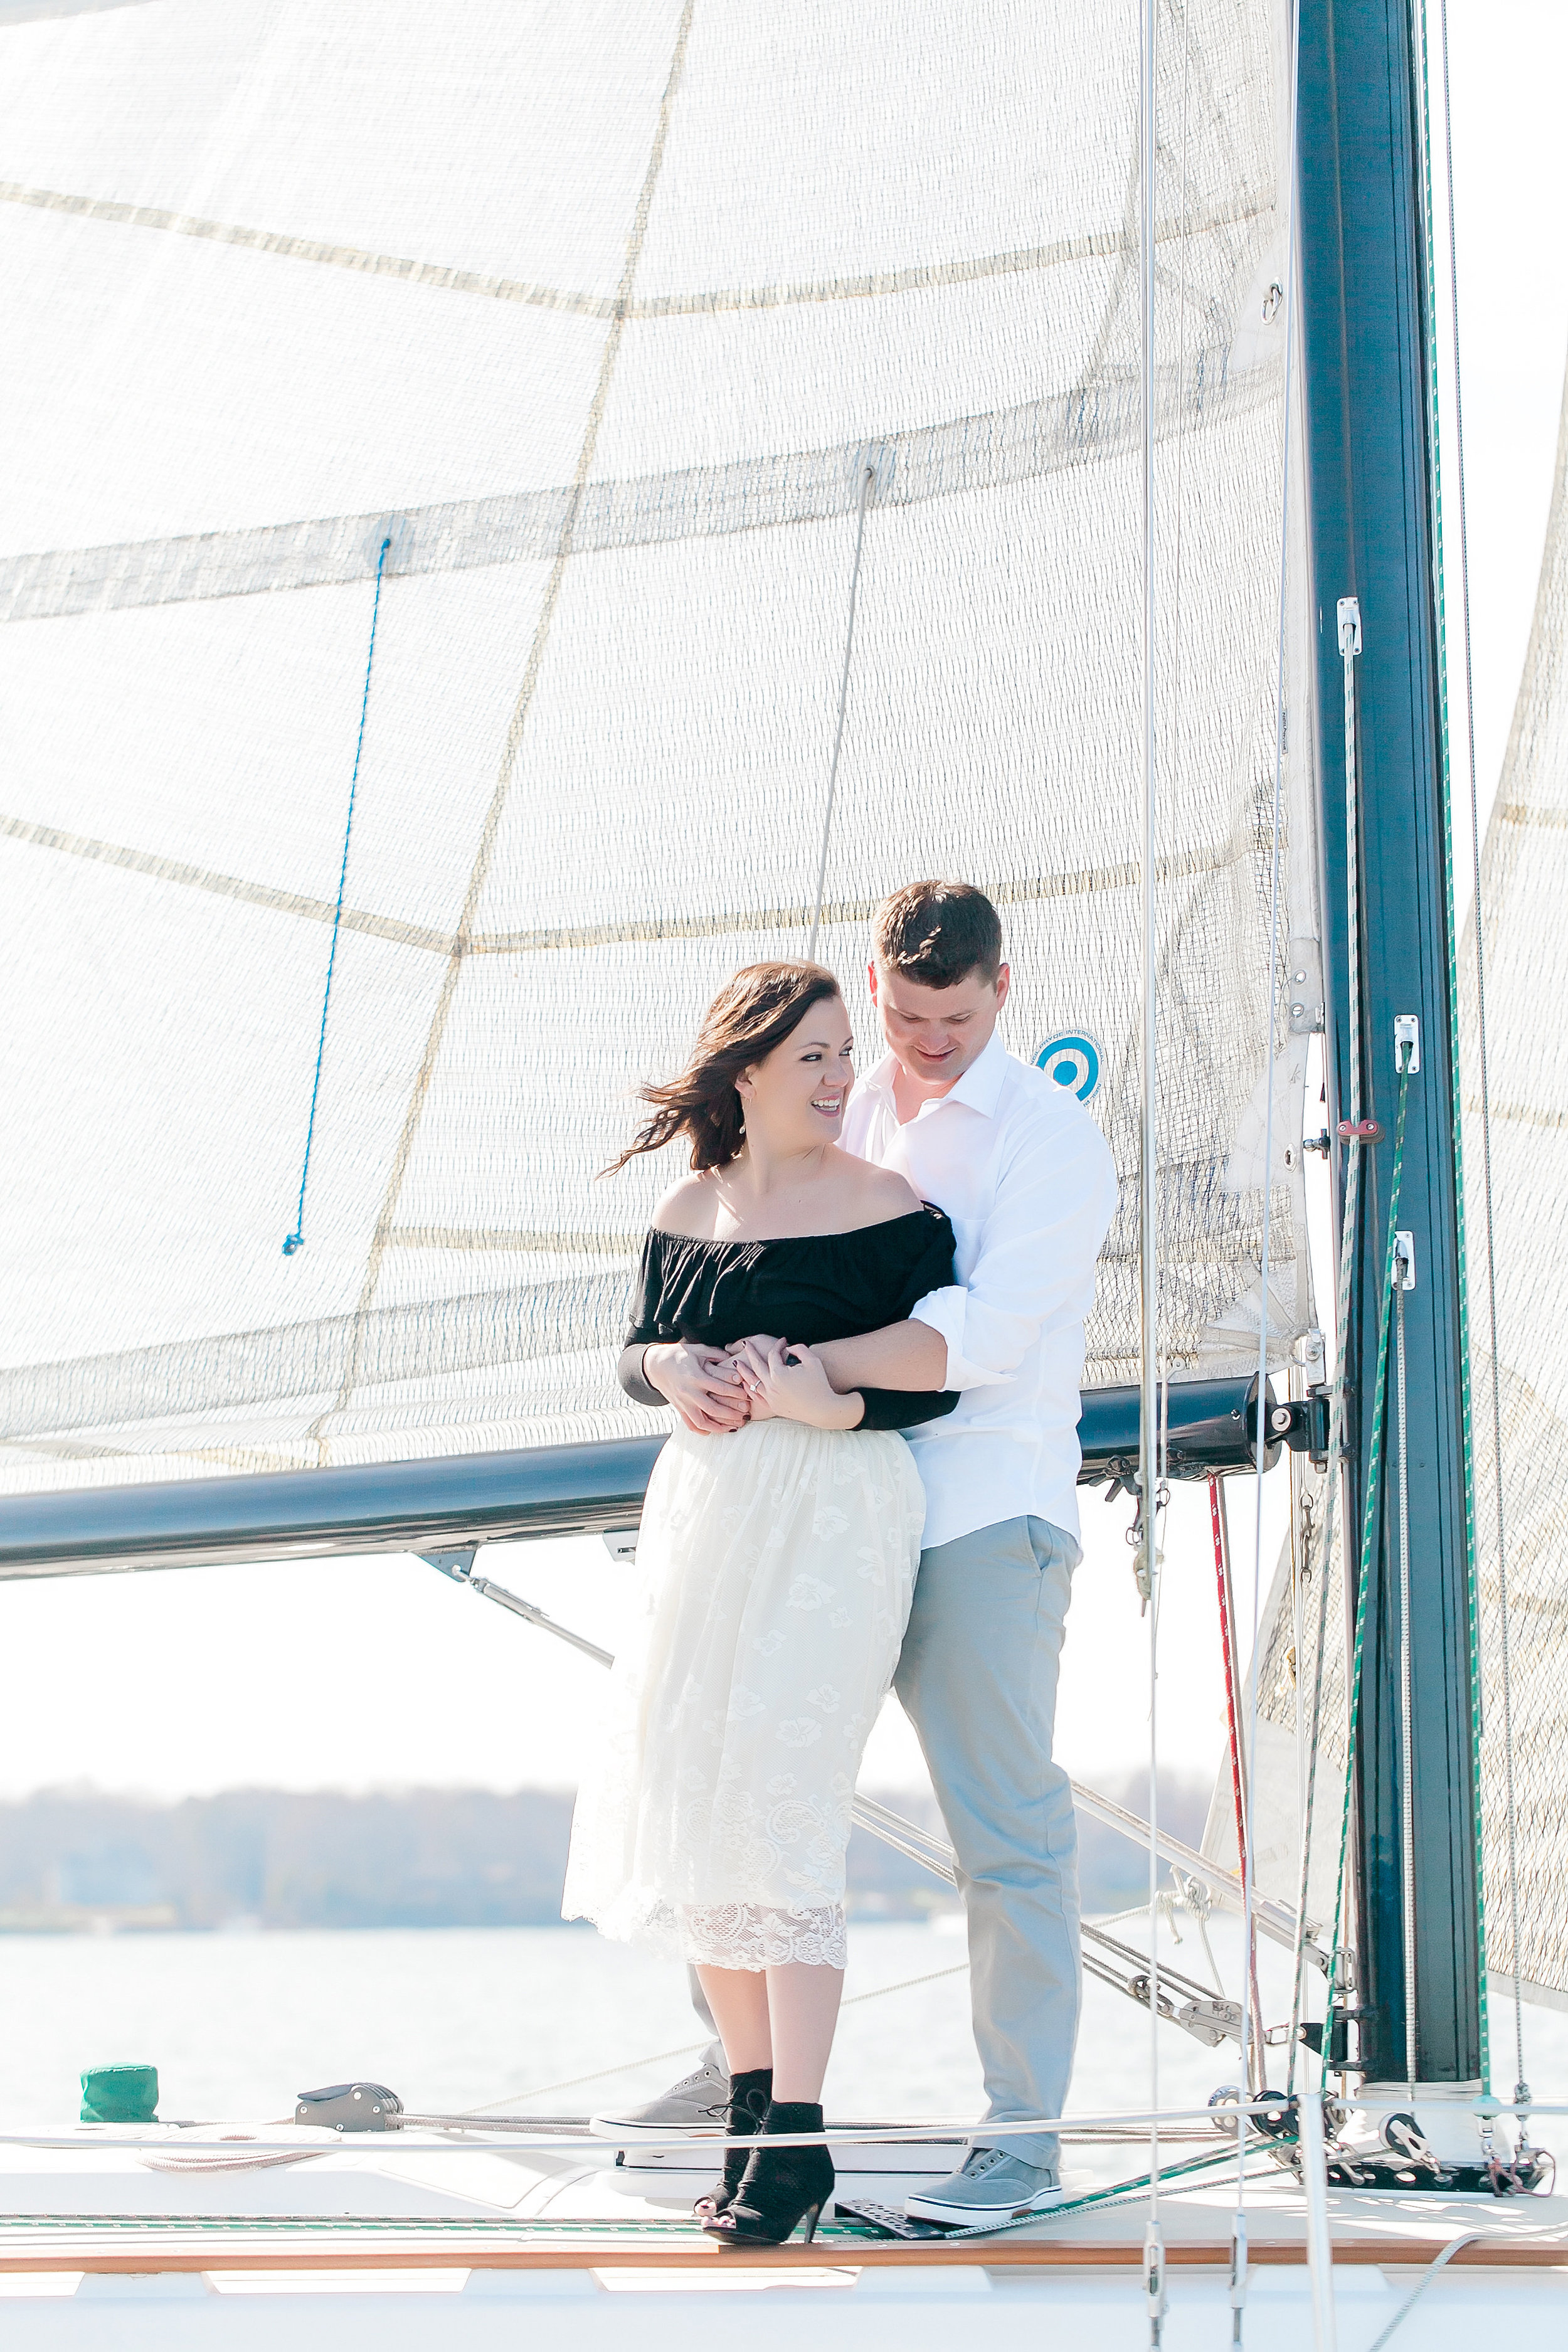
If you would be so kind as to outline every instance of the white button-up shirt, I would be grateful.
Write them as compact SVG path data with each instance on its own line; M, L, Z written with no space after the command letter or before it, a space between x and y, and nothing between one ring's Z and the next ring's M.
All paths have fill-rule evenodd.
M946 1211L955 1231L957 1284L928 1294L911 1311L947 1342L946 1389L962 1391L952 1413L906 1433L927 1493L924 1544L931 1548L1017 1516L1036 1515L1077 1538L1079 1400L1086 1318L1094 1301L1096 1262L1116 1206L1118 1186L1111 1153L1096 1122L1071 1091L1009 1054L995 1034L946 1096L924 1102L911 1120L900 1126L892 1090L898 1064L889 1054L853 1091L841 1139L847 1149L903 1174L920 1195Z

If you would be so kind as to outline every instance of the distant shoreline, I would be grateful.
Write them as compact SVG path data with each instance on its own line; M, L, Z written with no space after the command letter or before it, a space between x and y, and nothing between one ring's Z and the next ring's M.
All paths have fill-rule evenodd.
M0 1803L0 1936L535 1927L562 1927L559 1907L574 1800L566 1790L403 1790L358 1795L247 1789L163 1804L73 1787ZM852 1920L912 1924L958 1909L952 1888L858 1828L849 1846L847 1906ZM1086 1909L1106 1912L1140 1900L1148 1884L1144 1849L1096 1822L1080 1819L1080 1884ZM1193 1844L1201 1835L1208 1792L1202 1783L1171 1775L1161 1798L1163 1822ZM931 1798L897 1790L886 1800L924 1831L942 1832ZM1142 1784L1105 1790L1141 1809L1147 1789Z

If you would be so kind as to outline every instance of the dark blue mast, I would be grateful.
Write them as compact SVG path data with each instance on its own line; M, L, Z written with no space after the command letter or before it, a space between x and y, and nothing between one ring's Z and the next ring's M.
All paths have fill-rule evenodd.
M1447 891L1432 538L1419 97L1409 0L1300 0L1300 128L1303 308L1323 809L1324 939L1331 1130L1348 1113L1352 1056L1360 1056L1362 1109L1385 1130L1363 1153L1352 1306L1348 1326L1344 1528L1352 1604L1370 1461L1397 1078L1394 1019L1418 1016L1421 1066L1411 1081L1398 1226L1413 1235L1415 1285L1405 1295L1415 1878L1415 2074L1426 2083L1473 2082L1481 2074L1481 2012L1465 1428ZM1372 2082L1403 2082L1406 2071L1398 1482L1385 1453L1370 1580L1352 1832L1361 2067ZM1348 934L1340 599L1359 601L1360 937ZM1361 1034L1351 1034L1350 958L1360 959ZM1337 1200L1343 1198L1344 1147L1338 1148Z

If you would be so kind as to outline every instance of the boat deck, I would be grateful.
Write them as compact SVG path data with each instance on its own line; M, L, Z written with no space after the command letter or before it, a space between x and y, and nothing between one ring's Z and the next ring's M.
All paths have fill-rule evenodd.
M797 2342L803 2315L825 2339L920 2352L973 2315L996 2347L1037 2343L1041 2320L1095 2332L1096 2352L1147 2345L1141 2267L1147 2196L1072 2207L987 2238L897 2240L849 2217L825 2223L814 2245L727 2253L671 2207L689 2181L656 2178L662 2202L633 2189L611 2147L563 2134L560 2148L458 2147L449 2135L413 2131L328 2143L240 2171L247 2137L268 2156L284 2136L276 2125L230 2125L219 2157L213 2126L52 2135L48 2147L1 2147L0 2292L11 2347L114 2347L116 2352L276 2342L279 2295L289 2296L289 2352L356 2352L360 2343L398 2347L513 2346L525 2314L531 2347L621 2346L634 2311L639 2346L716 2347L734 2334L724 2294L748 2292L746 2335L764 2351ZM1568 2198L1484 2199L1419 2192L1329 2192L1342 2346L1364 2352L1449 2241L1476 2232L1426 2290L1407 2342L1435 2352L1469 2344L1484 2315L1568 2326ZM1171 2305L1164 2340L1171 2352L1227 2341L1229 2240L1236 2180L1227 2171L1162 2195ZM1250 2326L1267 2330L1270 2352L1313 2344L1303 2199L1287 2174L1248 2180ZM896 2206L913 2171L931 2173L931 2150L915 2146L845 2151L844 2193ZM1094 2150L1104 2180L1139 2162L1139 2150Z

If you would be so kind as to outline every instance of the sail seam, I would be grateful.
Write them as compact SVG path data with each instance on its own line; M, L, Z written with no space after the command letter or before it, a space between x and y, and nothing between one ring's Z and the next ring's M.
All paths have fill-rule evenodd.
M649 475L574 484L365 514L300 519L230 532L199 533L0 558L0 622L23 622L353 583L375 575L382 537L394 530L384 571L388 579L552 562L567 530L574 554L590 554L830 520L855 510L867 462L878 471L878 505L893 508L1018 485L1131 451L1141 437L1137 382L1113 373L1006 409L973 414L868 439ZM1193 418L1224 423L1272 402L1274 372L1267 366L1235 377L1220 363L1163 383L1156 425L1164 440Z
M837 278L659 295L630 299L481 273L458 267L184 214L176 210L0 181L0 201L59 215L153 230L441 291L452 291L595 320L651 320L687 316L712 316L925 291L1120 256L1125 240L1121 228L1092 231L1037 246ZM1213 209L1194 228L1200 236L1245 226L1274 209L1271 190L1256 192ZM1178 220L1163 223L1155 234L1162 244L1194 234L1193 226Z
M0 813L0 835L79 859L103 864L163 882L171 883L310 920L331 923L335 912L331 903L298 892L172 859L156 853L74 834L10 814ZM405 946L443 952L450 951L451 933L388 916L344 907L341 926Z
M725 937L810 927L815 909L804 901L689 917L650 917L626 921L473 934L460 950L468 955L521 954L569 950L590 947ZM332 923L335 911L331 902L90 836L79 835L12 814L0 812L0 836L312 921ZM988 893L998 905L1028 904L1134 887L1142 870L1137 860L1112 866L1066 869L1010 883L993 882ZM458 931L415 924L389 915L344 907L342 928L446 957L460 950ZM1157 874L1162 881L1216 875L1249 861L1256 854L1252 841L1237 838L1216 848L1191 851L1161 859ZM819 912L826 928L868 919L879 899L867 898L826 902ZM1493 1116L1536 1117L1502 1107ZM1568 1124L1567 1115L1542 1119L1543 1124Z
M588 480L625 329L626 313L644 246L655 191L665 154L674 102L681 77L696 0L684 0L647 168L627 240L616 315L605 339L569 502L479 842L453 946L405 1113L370 1248L342 1375L333 1407L312 1426L310 1436L320 1438L331 1413L345 1409L358 1377L362 1329L374 1304L384 1255L450 1013L468 939L486 887L500 823L518 766L521 745L573 547L576 509Z

